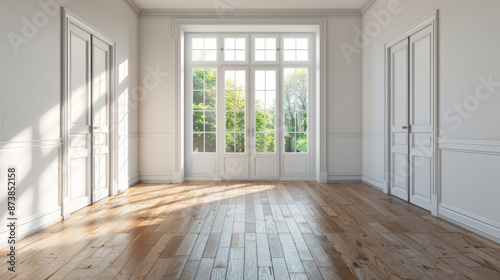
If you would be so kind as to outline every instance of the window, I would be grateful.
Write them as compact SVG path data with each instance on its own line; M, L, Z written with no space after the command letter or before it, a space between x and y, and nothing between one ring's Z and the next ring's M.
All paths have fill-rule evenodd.
M283 57L284 61L289 61L291 62L296 61L301 62L305 62L309 61L309 38L284 38L283 43L283 53L284 51Z
M255 72L255 151L257 153L275 153L276 117L276 70L259 70Z
M246 124L245 117L245 109L246 91L245 87L246 83L246 71L242 70L230 70L225 72L225 127L226 132L225 139L226 137L225 145L227 153L245 153L246 136L245 131Z
M217 77L215 68L194 68L193 71L193 139L193 153L216 153L216 123L217 125L216 110L217 99L216 92L216 81Z
M284 81L283 90L284 94L283 98L284 128L284 149L286 153L307 153L308 149L308 109L309 85L308 68L284 68Z
M213 38L192 38L192 61L217 61L217 37Z
M238 62L246 61L246 38L225 38L224 41L224 60L227 61L240 61Z
M257 61L263 61L272 62L276 61L277 54L276 56L277 49L276 38L262 38L258 37L256 38L255 39L254 45L255 53L254 60Z

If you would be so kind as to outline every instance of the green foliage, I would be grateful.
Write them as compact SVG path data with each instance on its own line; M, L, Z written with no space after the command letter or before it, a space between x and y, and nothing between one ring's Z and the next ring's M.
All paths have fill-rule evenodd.
M285 152L307 152L307 134L302 132L307 132L308 126L308 69L291 69L291 71L285 71L284 88L284 114L285 144Z

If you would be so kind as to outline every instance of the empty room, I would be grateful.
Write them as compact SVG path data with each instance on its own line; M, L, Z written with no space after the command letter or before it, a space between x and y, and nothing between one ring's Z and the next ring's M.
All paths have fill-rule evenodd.
M0 279L325 279L500 279L500 2L495 0L184 0L0 0Z

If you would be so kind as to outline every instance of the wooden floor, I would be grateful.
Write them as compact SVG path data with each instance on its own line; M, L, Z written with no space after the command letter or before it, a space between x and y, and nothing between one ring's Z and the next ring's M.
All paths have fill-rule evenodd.
M0 279L277 279L500 279L500 245L432 216L427 212L362 184L355 183L335 184L321 184L310 182L191 182L183 184L142 184L76 212L70 218L19 242L17 273L7 273L6 257L0 259ZM7 254L5 249L0 251L1 257Z

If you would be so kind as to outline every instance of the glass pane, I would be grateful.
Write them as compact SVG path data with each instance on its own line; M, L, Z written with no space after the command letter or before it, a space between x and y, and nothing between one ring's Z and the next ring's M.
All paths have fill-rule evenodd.
M244 90L245 88L246 78L245 71L236 71L235 76L235 89L240 90Z
M226 131L230 132L235 130L234 129L235 125L234 112L226 112L226 117L225 121L226 125Z
M217 53L214 49L214 51L205 51L205 60L208 61L216 61L217 59Z
M266 131L273 132L275 131L275 116L273 112L266 112L265 127Z
M297 115L297 131L300 132L307 132L307 112L298 112Z
M256 132L264 132L265 130L265 112L256 112L255 121L255 128Z
M255 61L265 61L266 59L266 51L260 50L256 50L255 53Z
M246 60L245 55L245 51L239 50L236 51L235 60L238 61L244 61Z
M296 49L303 50L307 50L308 48L308 39L306 38L297 38L296 43Z
M293 50L285 50L284 53L284 60L287 61L295 61L295 51Z
M208 132L216 132L216 112L214 111L206 111L205 114L205 131Z
M205 136L205 144L206 144L205 148L205 152L208 153L215 153L216 151L216 134L214 133L206 133Z
M235 93L234 91L236 104L235 109L238 110L245 110L245 92L243 91L236 91Z
M307 133L297 133L297 152L300 153L306 153L307 151Z
M237 38L236 41L236 49L239 50L245 50L246 48L246 39L244 38Z
M275 151L275 134L273 133L267 133L266 136L266 152L270 153L274 153Z
M257 49L262 50L266 48L266 42L264 38L255 38L255 49Z
M204 39L202 38L193 38L192 41L192 49L197 50L205 49L204 48Z
M276 71L266 71L266 90L275 90L276 88Z
M285 38L284 41L284 49L296 49L296 39L294 38Z
M275 50L276 48L276 39L274 38L267 38L266 41L266 49L269 50Z
M266 88L266 71L255 71L255 89L258 90L265 90Z
M243 133L236 133L236 152L239 153L244 153L245 151L245 134Z
M204 130L204 115L203 111L194 111L193 114L193 131L196 132L203 132Z
M297 61L308 61L308 51L303 50L299 50L298 52L297 50Z
M225 50L224 53L226 62L227 61L234 61L235 59L235 51L231 50Z
M257 133L256 136L256 140L255 138L256 143L256 147L255 148L256 152L261 153L267 152L265 150L266 143L265 142L265 134L263 133Z
M204 144L203 133L194 133L193 136L193 152L198 153L203 153L204 151Z
M215 38L209 38L205 39L205 49L210 50L216 50L217 48L217 39Z
M286 133L284 138L285 142L285 152L290 153L294 153L295 151L295 134L291 133L292 134Z
M205 89L208 90L216 90L216 69L205 69Z
M204 89L204 85L203 81L204 77L204 69L199 68L197 69L193 69L193 90L202 90Z
M205 96L205 102L206 110L215 110L216 108L216 91L206 91Z
M265 110L266 102L266 92L262 91L257 91L255 94L255 110Z
M236 122L235 131L245 131L245 113L243 112L236 112Z
M195 61L202 61L204 58L204 51L198 50L193 50L192 53L192 60Z
M224 43L224 45L225 49L229 49L234 50L235 48L235 42L234 38L225 38Z
M295 132L295 125L296 123L295 114L293 110L291 111L285 111L284 118L284 126L285 132Z
M235 150L235 143L234 134L232 133L226 133L226 152L231 153L233 153Z
M276 61L276 51L274 50L268 50L267 52L266 50L265 59L267 61Z
M225 94L225 109L229 111L230 110L234 110L235 108L234 99L235 101L235 92L233 91L226 91Z
M276 106L276 93L273 91L269 91L267 92L266 93L266 110L271 110L271 111L275 110Z
M203 106L204 100L203 95L203 91L194 91L193 94L193 110L203 110Z

